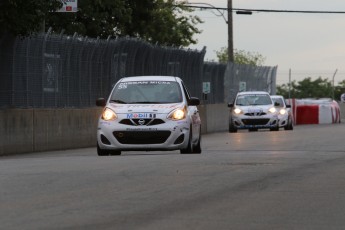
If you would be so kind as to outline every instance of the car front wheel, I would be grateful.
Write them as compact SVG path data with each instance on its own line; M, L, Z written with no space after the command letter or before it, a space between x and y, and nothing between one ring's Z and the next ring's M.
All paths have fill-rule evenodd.
M121 155L121 151L115 150L109 150L101 149L98 144L97 142L97 152L98 156L106 156L113 155L111 156L116 155Z
M277 127L271 128L270 127L270 131L279 131L279 125L275 126Z
M284 128L286 130L293 130L293 126L292 119L290 119L289 118L288 123Z
M192 152L197 153L201 153L202 152L201 147L201 134L199 131L199 136L197 144L194 148L194 151ZM200 129L201 131L201 126Z
M180 153L183 154L200 153L201 153L201 136L199 138L198 142L196 146L193 146L192 139L192 127L190 127L190 133L188 141L188 144L186 148L182 149L180 149ZM198 134L200 135L202 134Z
M230 120L229 127L229 133L236 133L237 131L237 129L233 124L232 120Z

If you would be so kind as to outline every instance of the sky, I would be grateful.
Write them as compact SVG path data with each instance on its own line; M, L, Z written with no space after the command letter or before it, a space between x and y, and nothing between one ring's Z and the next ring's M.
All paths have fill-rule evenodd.
M334 80L335 86L339 82L345 80L345 14L314 14L259 12L253 12L253 15L238 15L233 12L233 43L234 49L243 50L261 54L265 59L264 66L277 66L277 85L285 84L291 81L300 81L310 76L314 80L321 76L324 79ZM212 60L217 61L216 52L223 47L227 47L228 39L228 35L227 25L223 17L215 15L220 12L207 10L195 10L192 14L200 17L205 22L196 26L203 32L194 36L199 42L195 45L191 45L189 48L200 50L205 46L206 50L205 61L211 61ZM310 11L345 11L345 0L339 0L232 0L233 8L248 9L283 10ZM227 8L227 0L188 0L189 3L206 3L217 7ZM227 19L227 13L223 12L226 19Z

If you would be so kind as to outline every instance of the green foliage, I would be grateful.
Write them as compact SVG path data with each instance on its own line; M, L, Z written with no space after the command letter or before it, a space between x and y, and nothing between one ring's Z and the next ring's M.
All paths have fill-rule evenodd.
M277 86L277 94L285 97L286 98L293 98L332 98L334 93L334 99L339 100L341 94L345 92L345 80L339 82L337 86L334 87L334 92L333 91L333 86L331 81L320 77L315 80L313 80L309 77L298 82L294 81L290 83L284 84ZM290 87L290 93L288 92Z
M188 46L197 42L193 37L194 34L202 32L196 28L196 24L203 23L199 17L185 14L193 10L184 6L185 1L169 0L86 0L78 1L78 13L69 13L54 12L62 6L61 0L0 0L0 32L9 32L15 35L27 35L42 30L44 20L46 28L52 27L53 31L60 33L62 30L66 34L70 35L77 34L94 38L107 38L108 36L119 37L123 36L138 37L153 43L158 43L162 45Z
M239 64L243 64L256 66L260 66L264 65L265 59L262 55L258 53L235 49L234 52L234 63ZM219 62L223 63L227 63L228 61L228 48L226 47L222 47L220 51L216 51L216 54Z
M101 38L107 38L109 35L116 36L120 35L123 30L125 25L132 20L131 16L133 11L131 5L128 1L118 0L85 0L81 1L78 1L78 13L66 13L52 12L46 20L46 27L51 27L57 32L64 31L65 34L72 35L75 33L94 38L100 37Z
M221 47L221 50L217 51L216 50L216 55L218 59L218 62L223 63L227 63L228 61L228 48L226 47Z
M202 23L201 18L194 16L187 16L186 12L191 12L191 9L178 2L174 0L147 0L147 4L142 0L135 0L132 2L136 3L133 13L131 23L127 25L124 34L136 37L140 37L152 43L158 43L162 45L174 46L182 46L186 47L197 42L193 37L193 35L201 32L195 27L198 23ZM149 11L147 6L151 6Z
M46 18L49 13L58 9L62 6L61 1L57 0L1 0L0 5L0 33L10 33L14 35L20 35L24 36L29 35L34 32L37 32L42 29L44 19Z
M80 35L96 38L96 37L105 38L109 36L118 37L128 36L141 38L152 43L158 43L162 45L188 46L197 42L193 37L193 35L200 32L196 27L197 24L203 22L196 16L186 16L185 12L192 11L183 5L184 2L178 2L175 0L84 0L78 2L78 13L62 13L52 12L46 19L46 27L52 27L59 34L62 30L66 34L73 35L75 32Z

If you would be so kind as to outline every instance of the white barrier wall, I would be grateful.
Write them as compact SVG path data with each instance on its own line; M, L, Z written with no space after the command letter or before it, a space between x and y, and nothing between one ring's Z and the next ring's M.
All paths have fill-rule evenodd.
M309 99L288 99L286 102L292 105L292 109L294 116L294 120L295 124L324 124L341 123L341 110L339 105L336 101L329 99L321 99L317 100Z

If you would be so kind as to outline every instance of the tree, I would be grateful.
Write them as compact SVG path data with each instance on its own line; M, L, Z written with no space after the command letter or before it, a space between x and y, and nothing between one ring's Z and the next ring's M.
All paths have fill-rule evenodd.
M234 63L239 64L243 64L257 66L261 66L263 65L265 61L265 57L258 53L235 49L234 52ZM216 54L219 62L223 63L227 63L228 61L228 48L226 47L222 47L220 51L216 51Z
M331 82L325 78L319 77L315 80L310 80L312 78L308 77L299 82L293 81L289 84L283 84L277 87L277 94L284 96L285 98L289 98L289 94L291 98L333 98L333 87ZM345 89L345 80L340 82L338 86L334 87L334 99L339 101L340 96ZM290 93L288 92L290 87Z
M63 30L65 34L72 35L75 33L94 38L107 38L108 36L121 37L128 36L141 38L152 43L158 43L162 45L188 46L197 42L193 37L196 33L202 32L197 29L196 25L203 22L198 16L189 16L184 12L189 12L193 10L185 6L186 1L168 0L86 0L78 1L78 12L74 13L64 13L56 12L62 5L61 0L0 0L0 32L9 32L15 35L28 35L40 31L45 21L45 28L52 27L53 31L59 33Z
M200 18L196 16L186 16L185 12L191 11L191 9L184 6L184 2L178 2L175 0L84 0L79 3L79 10L76 14L67 13L63 14L59 13L53 13L46 21L47 26L51 26L57 32L63 30L65 34L73 34L76 32L81 35L104 38L111 36L121 37L126 36L142 38L152 43L158 43L162 45L188 46L197 42L193 37L193 35L200 32L196 27L197 24L202 22Z
M1 0L0 5L0 34L9 33L15 35L20 35L25 36L38 31L42 29L42 27L44 20L50 12L54 11L62 6L61 0Z
M72 35L75 33L94 38L100 37L101 38L106 38L110 35L117 36L124 30L124 25L128 22L132 20L131 15L133 10L130 4L127 4L128 1L118 0L84 0L78 2L78 12L74 13L66 13L52 12L46 20L46 27L52 27L53 31L60 33L63 30L65 34Z
M191 44L196 44L197 40L193 39L193 35L202 32L196 28L197 23L202 23L202 20L196 16L187 16L186 12L192 12L191 8L185 7L183 2L178 2L175 0L146 0L146 2L142 0L132 0L133 8L132 20L130 22L125 28L124 34L126 34L135 37L140 37L152 43L158 43L170 46L174 45L187 47Z

